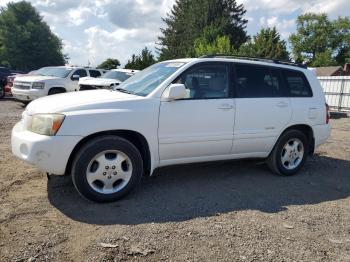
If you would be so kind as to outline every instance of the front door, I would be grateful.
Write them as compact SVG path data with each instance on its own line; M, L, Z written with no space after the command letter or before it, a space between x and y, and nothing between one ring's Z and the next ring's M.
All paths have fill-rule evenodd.
M66 91L79 91L79 79L80 78L84 77L88 77L87 72L85 69L76 69L71 75L68 80L68 90ZM73 76L78 76L80 77L78 78L74 78Z
M235 109L234 99L232 97L231 86L230 68L229 64L223 63L202 63L192 67L183 73L175 82L185 84L189 95L186 99L161 103L159 123L159 148L160 160L164 162L182 159L183 163L186 159L193 161L197 158L217 156L230 154L232 146Z

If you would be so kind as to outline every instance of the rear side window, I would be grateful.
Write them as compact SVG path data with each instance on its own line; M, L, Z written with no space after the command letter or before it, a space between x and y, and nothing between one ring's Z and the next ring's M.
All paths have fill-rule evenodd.
M101 76L101 73L99 71L95 70L89 70L89 72L90 76L96 78Z
M259 66L244 64L235 64L236 74L236 85L237 97L242 98L249 98L272 97L281 97L285 96L281 77L280 73L278 69L273 69L269 67L265 66Z
M310 85L305 76L302 72L293 70L282 70L283 76L284 76L288 91L288 96L293 97L312 97L313 95L311 90Z

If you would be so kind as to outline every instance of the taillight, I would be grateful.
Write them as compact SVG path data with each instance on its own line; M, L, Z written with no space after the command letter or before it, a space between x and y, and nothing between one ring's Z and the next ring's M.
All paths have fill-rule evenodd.
M326 124L328 124L330 119L330 108L328 104L325 104L326 108Z

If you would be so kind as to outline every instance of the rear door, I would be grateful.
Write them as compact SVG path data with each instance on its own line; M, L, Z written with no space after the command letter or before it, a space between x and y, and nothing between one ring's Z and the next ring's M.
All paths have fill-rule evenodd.
M275 141L278 136L290 121L292 114L292 109L290 101L286 94L286 88L282 78L282 74L278 68L251 64L235 63L236 93L236 112L234 132L233 154L253 154L257 156L265 156L272 148Z
M288 96L290 97L291 103L293 110L293 120L296 122L307 123L312 126L313 125L324 124L325 118L325 101L315 94L313 94L310 84L307 79L303 72L297 70L283 69L282 72L288 91Z

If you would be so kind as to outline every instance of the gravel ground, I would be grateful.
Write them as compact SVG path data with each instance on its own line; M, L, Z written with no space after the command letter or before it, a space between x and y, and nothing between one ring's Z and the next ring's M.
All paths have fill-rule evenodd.
M95 204L82 199L75 190L69 177L53 176L50 181L38 170L15 158L10 151L10 138L11 128L20 118L23 108L20 103L4 99L0 103L0 261L206 261L350 261L350 119L345 117L332 120L332 136L328 143L319 148L316 155L308 161L302 172L297 176L285 178L272 175L264 164L258 161L234 161L170 167L158 170L155 176L144 180L138 189L122 201L111 204Z

